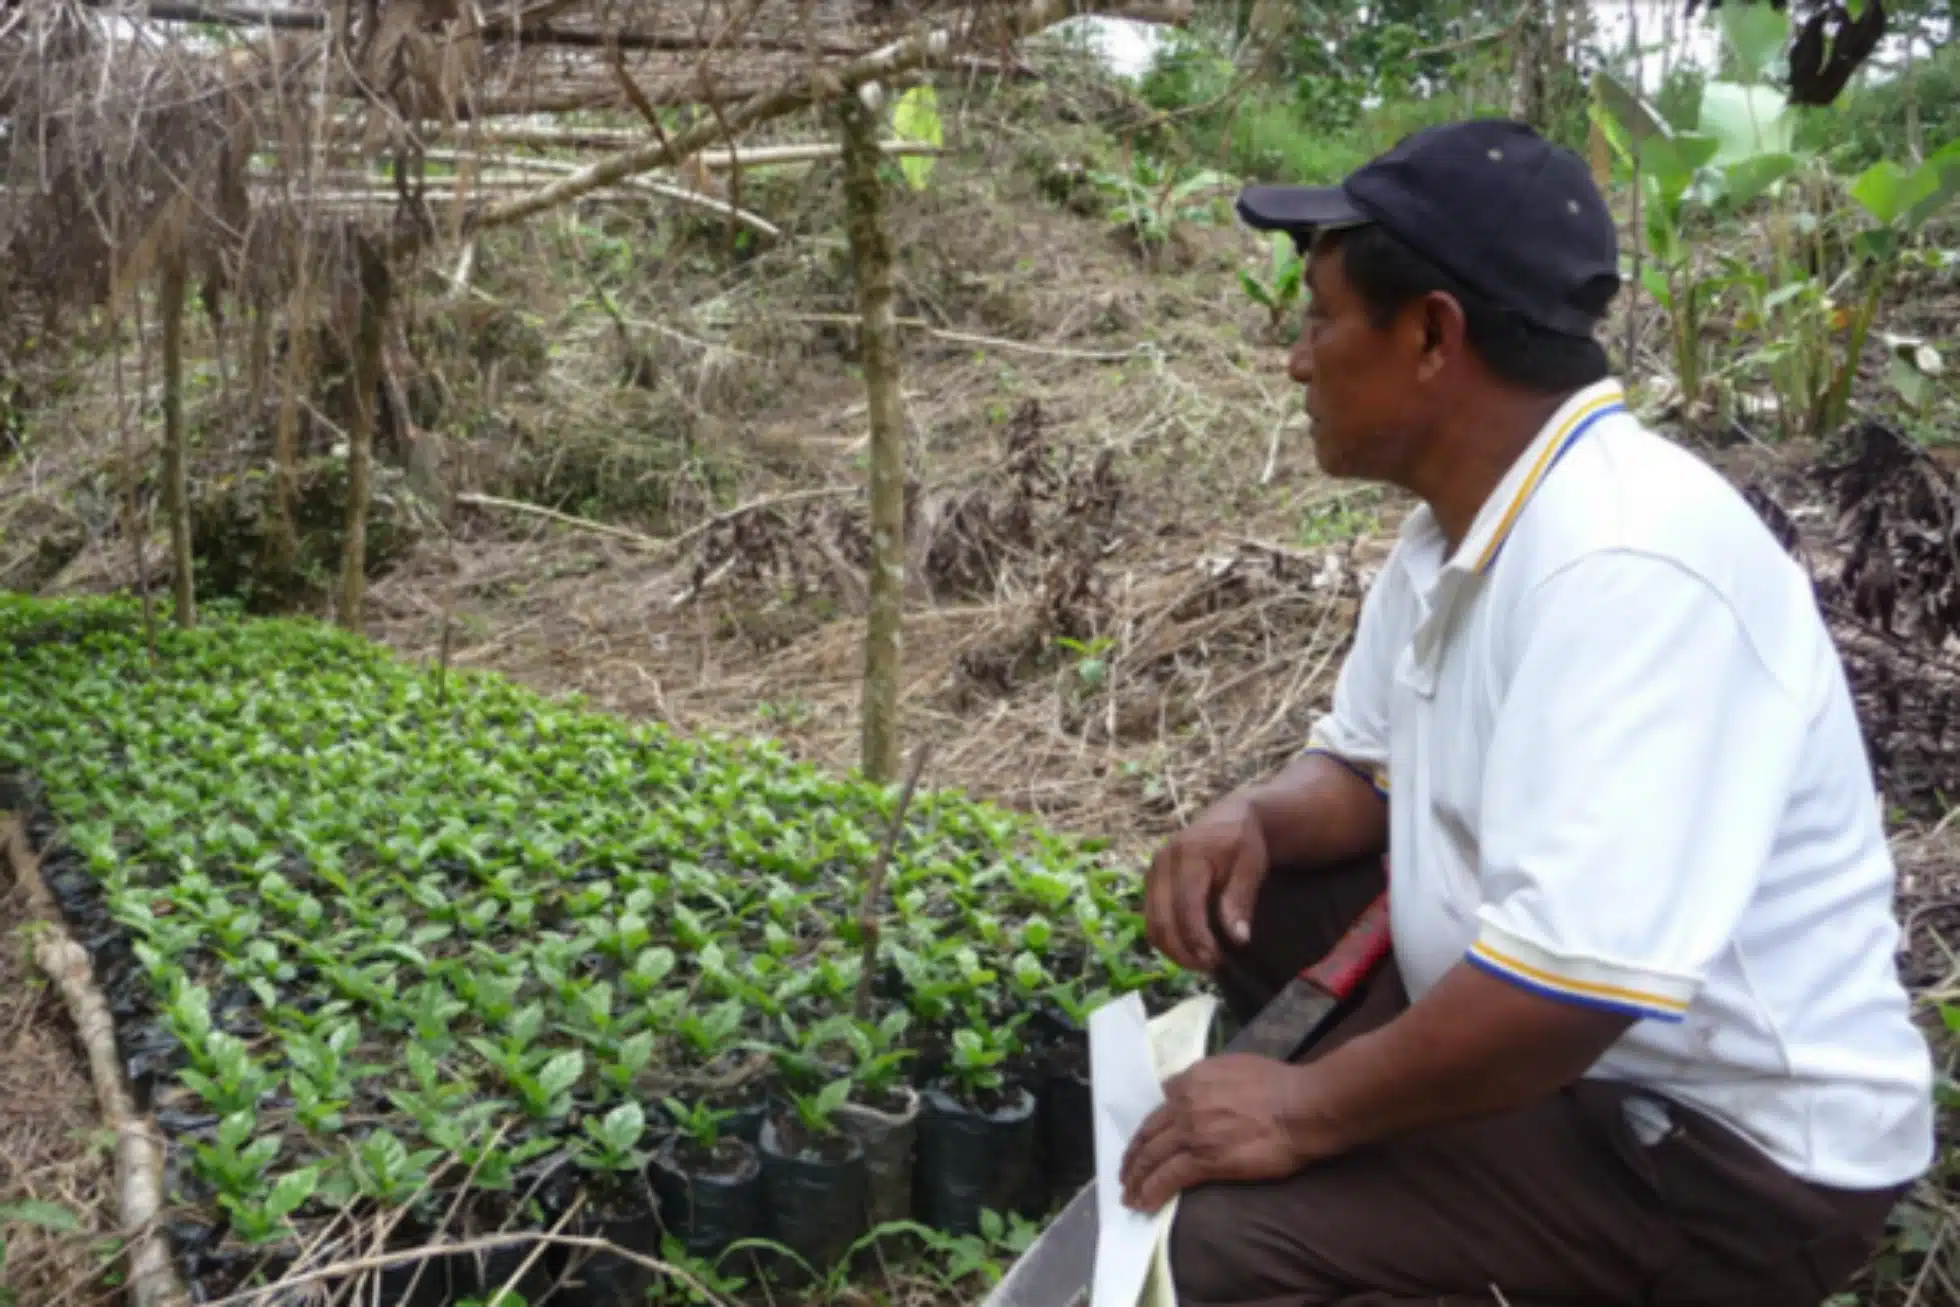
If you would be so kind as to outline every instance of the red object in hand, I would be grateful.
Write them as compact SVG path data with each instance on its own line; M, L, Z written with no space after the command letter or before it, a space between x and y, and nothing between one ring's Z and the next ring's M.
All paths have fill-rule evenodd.
M1330 952L1302 971L1301 976L1338 999L1348 999L1390 951L1390 942L1387 891L1373 900Z

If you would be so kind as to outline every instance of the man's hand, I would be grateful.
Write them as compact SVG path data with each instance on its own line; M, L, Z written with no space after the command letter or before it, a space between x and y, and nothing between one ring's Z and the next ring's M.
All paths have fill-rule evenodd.
M1212 972L1221 960L1222 946L1213 929L1212 904L1231 944L1243 945L1250 940L1252 914L1259 890L1272 867L1332 865L1387 849L1387 804L1371 784L1350 767L1314 751L1294 758L1277 776L1237 791L1214 804L1158 851L1147 874L1145 912L1149 940L1159 951L1186 969Z
M1287 1121L1298 1105L1300 1068L1251 1054L1222 1054L1201 1061L1164 1083L1166 1101L1142 1124L1126 1152L1120 1173L1126 1205L1140 1211L1155 1212L1176 1193L1194 1185L1219 1181L1254 1181L1283 1178L1306 1163Z
M1235 945L1249 941L1252 907L1270 866L1261 825L1250 803L1229 799L1205 811L1193 824L1178 833L1157 853L1146 876L1145 916L1150 943L1173 961L1187 969L1211 972L1221 959L1220 945L1214 934L1210 914L1213 898L1218 900L1219 915Z
M1145 1121L1127 1149L1120 1174L1127 1206L1154 1212L1174 1194L1197 1184L1281 1179L1317 1162L1392 1136L1521 1107L1578 1080L1632 1023L1632 1015L1546 997L1460 962L1429 992L1379 1029L1354 1036L1324 1056L1298 1066L1248 1054L1223 1053L1205 1059L1164 1083L1166 1102Z

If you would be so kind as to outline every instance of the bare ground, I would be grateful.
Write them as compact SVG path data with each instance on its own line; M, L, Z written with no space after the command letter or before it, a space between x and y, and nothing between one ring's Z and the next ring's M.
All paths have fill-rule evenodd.
M115 1290L105 1285L103 1273L115 1240L113 1146L99 1135L100 1115L85 1063L60 998L34 965L26 924L31 920L25 895L0 864L0 981L0 1209L21 1202L51 1203L75 1216L78 1228L72 1231L47 1230L26 1224L8 1225L0 1233L6 1247L0 1282L23 1307L74 1307L113 1300Z

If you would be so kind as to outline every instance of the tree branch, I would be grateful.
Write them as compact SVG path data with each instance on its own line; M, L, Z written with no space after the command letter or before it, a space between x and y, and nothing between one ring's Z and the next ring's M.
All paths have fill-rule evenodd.
M649 143L615 154L528 195L488 206L473 216L470 231L518 222L624 178L666 166L738 131L836 98L870 81L883 81L946 59L956 49L970 45L983 27L977 17L964 24L956 37L950 27L906 38L833 69L820 68L789 85L757 94L723 115L725 121L707 120L663 143ZM1000 16L1001 34L1011 41L1021 39L1071 18L1093 13L1131 15L1132 6L1084 0L1025 0L1016 10ZM1134 7L1151 21L1167 22L1180 11L1189 20L1189 0L1174 3L1144 3Z

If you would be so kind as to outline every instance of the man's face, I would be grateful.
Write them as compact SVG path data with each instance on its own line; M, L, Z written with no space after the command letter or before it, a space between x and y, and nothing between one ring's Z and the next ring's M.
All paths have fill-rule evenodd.
M1317 248L1309 258L1306 281L1310 296L1303 332L1289 355L1289 376L1306 389L1305 408L1310 418L1317 462L1328 476L1402 483L1422 426L1423 382L1421 326L1406 318L1377 328L1360 296L1347 281L1339 248Z

